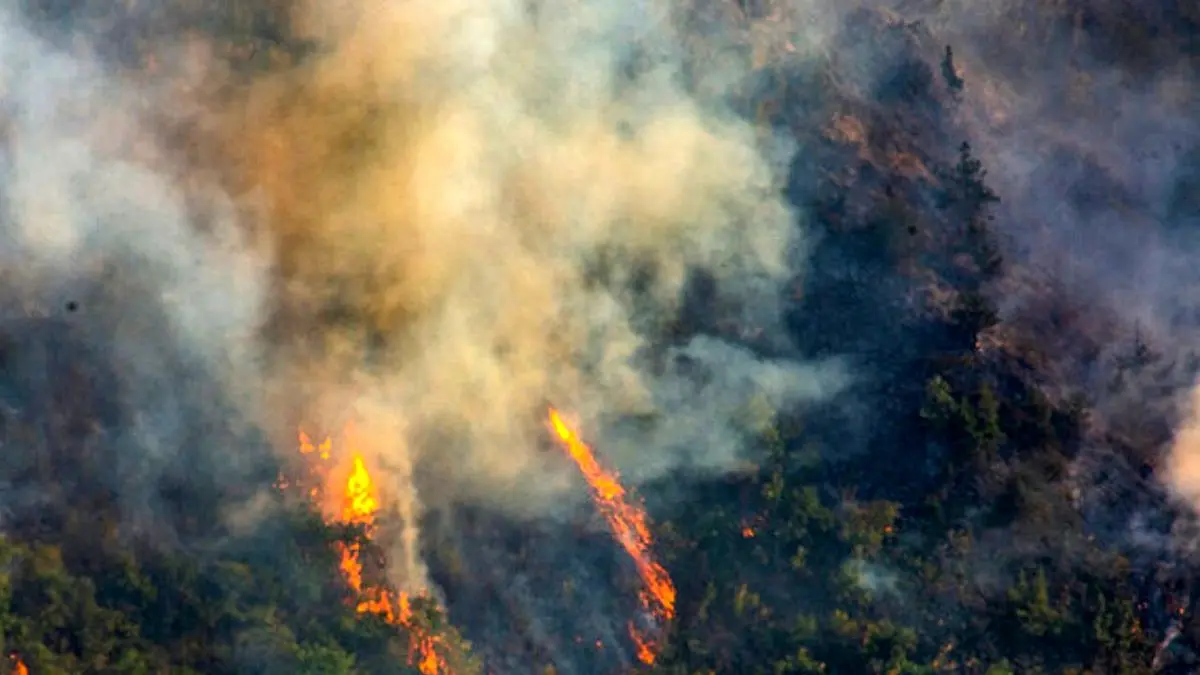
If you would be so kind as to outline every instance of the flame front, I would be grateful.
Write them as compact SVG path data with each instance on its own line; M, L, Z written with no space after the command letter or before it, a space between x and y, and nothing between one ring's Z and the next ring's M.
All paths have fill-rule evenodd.
M599 463L590 449L568 425L557 410L551 408L549 412L550 425L565 451L575 463L592 489L596 504L617 540L633 560L645 587L639 597L644 610L661 626L674 617L676 590L668 573L651 555L653 540L643 511L625 501L626 491L619 483L617 474L605 470ZM631 622L629 629L638 659L648 665L654 663L658 647Z
M550 409L549 422L559 442L585 478L594 494L596 504L618 542L632 559L644 586L638 597L647 619L653 621L655 631L674 618L676 590L669 574L652 556L653 541L644 512L626 501L627 493L615 473L604 470L589 448L570 427L557 410ZM356 611L381 616L389 623L406 628L410 637L410 662L424 675L450 675L449 667L439 652L440 637L431 635L415 622L409 596L380 587L364 587L363 547L358 542L339 545L341 572L357 598ZM343 484L332 484L341 494L337 516L330 520L361 527L368 538L373 534L379 499L364 457L358 449L351 447L349 472ZM331 458L331 442L327 439L317 446L304 433L300 433L300 453L320 460L311 467L321 485L328 484L330 473L325 463ZM629 631L638 660L649 665L655 662L659 648L653 638L631 621ZM322 499L322 487L311 487L308 494L315 501ZM285 489L291 482L281 479L278 486Z
M342 523L362 526L369 537L379 505L374 493L374 487L362 456L356 453L352 458L351 471L346 481L341 518ZM394 604L387 589L377 588L366 591L363 587L363 570L361 546L357 543L339 545L341 556L340 568L348 584L360 599L356 610L361 613L372 613L384 616L390 623L395 621Z
M363 614L373 614L381 617L390 624L404 626L410 637L409 664L416 666L422 675L447 675L451 673L448 665L438 651L439 637L430 634L414 621L408 593L395 593L384 587L364 588L362 548L359 543L339 544L341 573L357 599L356 611ZM350 471L341 489L340 512L335 521L345 524L360 526L368 538L372 535L379 506L378 492L369 472L364 456L355 448L351 447ZM300 436L300 452L307 456L314 456L325 462L331 458L332 443L328 438L317 446L301 431ZM328 480L329 474L327 467L318 463L312 468L320 481ZM309 497L318 501L321 497L321 488L314 487L309 490ZM281 486L287 487L287 481L280 481Z
M12 663L11 675L29 675L29 669L24 663L22 658L19 655L15 654L10 654L10 659Z

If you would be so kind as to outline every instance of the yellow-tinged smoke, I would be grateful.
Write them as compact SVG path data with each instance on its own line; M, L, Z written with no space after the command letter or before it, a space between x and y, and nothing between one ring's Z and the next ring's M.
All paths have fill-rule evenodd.
M180 251L196 250L189 263L213 274L177 290L185 302L204 297L207 323L185 312L178 329L206 346L261 327L262 340L239 339L236 362L225 360L250 416L279 431L289 457L295 425L334 431L353 419L357 449L366 455L382 489L385 509L400 510L402 577L421 577L414 529L423 503L473 498L528 514L548 514L573 480L559 452L542 452L545 408L549 401L595 426L599 416L638 415L655 423L612 434L602 427L587 431L634 480L685 465L721 471L740 459L737 413L755 395L774 401L823 398L842 383L837 368L768 361L714 337L664 348L690 269L705 268L718 283L710 313L773 332L782 283L795 273L801 230L781 196L779 169L749 123L721 106L721 87L744 74L732 51L685 67L671 14L653 0L321 0L296 6L293 26L311 38L315 52L297 65L245 78L220 69L202 41L194 41L155 68L170 77L133 87L128 105L113 115L133 131L130 147L152 135L161 151L123 150L153 190L136 190L131 182L110 189L132 203L153 192L169 210L173 229L196 211L236 227L207 255L194 237L169 230ZM225 261L239 260L247 275L265 270L270 283L241 292ZM112 135L72 121L72 136L97 146ZM233 328L217 330L223 302L242 312ZM134 250L145 241L136 233L113 239ZM707 94L702 101L683 86L685 74ZM107 175L107 160L94 160L88 176ZM169 268L190 257L180 253L162 261ZM414 484L437 486L418 500ZM269 308L254 321L243 310ZM401 586L421 585L422 579L397 579Z
M324 48L306 66L250 87L237 115L229 116L224 148L243 190L261 199L281 278L273 381L311 417L353 413L380 467L432 466L446 494L480 496L523 509L543 510L570 479L556 455L537 451L546 401L589 415L664 412L639 353L672 317L690 267L712 269L729 301L751 315L773 301L795 245L796 226L749 124L684 92L679 60L653 4L589 0L569 3L447 0L440 2L313 2L295 17ZM779 371L731 348L715 353L713 367L753 381ZM674 405L677 414L736 405L734 385L707 406ZM665 452L648 441L638 453ZM777 384L775 393L809 385ZM715 452L733 458L733 447Z
M650 5L591 0L569 3L445 0L438 2L313 3L295 17L324 48L307 66L251 87L224 145L243 189L262 200L281 279L274 380L311 417L351 413L377 464L407 478L414 463L435 467L441 489L541 511L569 480L556 455L537 451L546 400L589 414L663 412L638 353L673 314L690 267L712 269L733 303L768 304L786 275L796 227L750 125L684 93L678 60ZM721 369L773 370L733 349L712 366ZM411 484L401 484L407 511L414 517ZM643 50L640 74L627 75L637 49ZM647 442L640 453L666 451Z
M1196 385L1190 393L1182 423L1176 432L1170 449L1167 456L1166 477L1168 483L1179 496L1200 509L1200 385Z

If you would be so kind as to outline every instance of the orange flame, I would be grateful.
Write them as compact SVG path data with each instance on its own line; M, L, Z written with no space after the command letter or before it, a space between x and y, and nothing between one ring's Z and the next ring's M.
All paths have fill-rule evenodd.
M676 591L668 572L651 556L653 540L643 512L625 501L626 491L619 483L617 474L604 470L589 448L568 425L557 410L550 408L548 421L564 449L575 463L592 489L599 509L617 540L633 560L645 587L639 598L643 607L660 625L674 618ZM631 622L629 628L638 659L646 664L654 663L657 652L655 644Z
M352 458L352 468L345 484L341 517L343 523L363 526L368 536L370 536L378 506L372 481L362 456L356 453ZM348 584L360 599L356 608L359 613L371 613L383 616L390 622L394 621L393 603L387 589L373 589L369 592L363 590L363 565L361 559L361 546L357 543L346 545L340 544L341 559L340 567Z
M11 653L9 657L13 664L11 671L11 675L29 675L29 670L19 655L15 653Z
M629 627L629 634L635 646L635 652L638 659L643 663L651 666L655 661L657 655L653 644L642 635L632 623Z
M381 617L390 624L404 626L410 637L409 665L415 665L422 675L450 675L449 666L438 652L439 637L428 633L414 622L408 593L395 593L380 587L364 588L362 552L360 543L338 544L341 557L339 567L347 583L358 599L356 611L363 614L373 614ZM379 506L377 491L362 454L352 447L350 471L341 489L340 515L335 520L344 524L361 526L367 536L371 536ZM324 461L331 459L332 442L328 439L315 446L306 434L300 432L300 452L307 456L315 456ZM321 480L329 475L326 467L317 464L315 472ZM322 493L317 486L309 490L310 499L319 499ZM280 487L286 487L288 482L280 481Z

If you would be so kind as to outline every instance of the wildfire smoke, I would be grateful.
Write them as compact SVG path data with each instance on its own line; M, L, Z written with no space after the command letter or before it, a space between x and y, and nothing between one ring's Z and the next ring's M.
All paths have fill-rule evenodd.
M778 326L780 290L801 273L805 235L781 193L783 167L792 147L777 146L728 104L748 65L735 55L701 64L676 37L668 3L493 0L310 2L278 1L288 42L314 46L303 56L245 73L223 59L229 47L197 30L153 58L155 67L133 73L44 44L9 11L0 13L8 58L0 75L7 113L10 284L51 308L80 297L77 328L121 373L114 404L138 422L135 442L157 448L185 448L218 422L241 434L267 430L286 457L295 455L295 426L356 420L347 457L325 443L309 447L327 476L312 496L332 521L362 520L364 504L398 517L400 532L386 538L389 586L409 592L430 588L420 553L419 524L423 512L466 502L525 518L557 517L573 483L572 470L541 451L545 402L552 399L581 417L630 485L686 467L719 473L741 464L746 447L735 413L758 394L777 405L825 399L845 384L841 369L802 362ZM121 490L132 511L153 494L151 475L169 472L178 455L156 451ZM221 450L210 461L231 476L255 460ZM364 585L361 552L347 549L343 569L351 586ZM622 546L644 551L643 531L623 513ZM204 387L162 385L178 373L204 376ZM659 589L657 568L634 556L647 587ZM255 512L260 502L246 495L229 513ZM705 287L703 312L688 309L696 286ZM401 597L366 598L368 604L390 600L400 621ZM346 505L336 503L360 489L365 474L369 490ZM758 351L738 344L745 335L760 335ZM606 424L636 417L643 425Z

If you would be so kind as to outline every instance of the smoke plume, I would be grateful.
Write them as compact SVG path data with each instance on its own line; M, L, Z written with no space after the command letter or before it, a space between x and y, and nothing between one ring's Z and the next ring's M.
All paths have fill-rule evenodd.
M324 49L296 71L252 84L226 120L225 154L240 186L264 205L256 227L269 236L279 279L271 334L271 384L306 419L353 416L360 444L416 516L411 467L426 466L437 499L479 499L527 514L551 513L572 475L559 457L541 447L547 401L594 422L602 416L651 419L643 433L617 435L610 450L630 472L649 479L684 463L725 470L741 455L731 416L753 395L766 393L778 404L825 397L841 384L837 369L776 364L704 338L662 350L693 272L701 268L712 278L714 313L772 322L781 285L792 277L804 242L751 126L722 109L720 98L689 95L678 50L653 4L586 2L562 7L548 3L454 1L433 7L419 3L316 4L296 17ZM684 358L718 377L711 387L692 383L675 364ZM691 449L668 445L663 429L690 428ZM602 443L605 430L584 425Z
M1172 488L1182 498L1193 504L1200 503L1200 385L1192 390L1190 404L1185 413L1183 421L1176 433L1168 457L1168 474Z
M258 377L258 332L266 306L266 261L249 248L228 201L210 196L203 233L192 213L182 184L172 178L172 163L151 132L144 91L88 59L56 50L6 10L0 13L0 92L2 129L0 176L4 208L0 252L3 257L6 338L16 343L7 363L13 395L40 428L40 447L19 445L28 456L54 456L90 444L103 445L105 459L77 456L64 460L112 494L135 531L156 528L161 481L188 482L215 500L214 486L231 485L262 467L251 439L258 420L253 392L243 387ZM103 393L84 432L63 431L66 406L77 405L94 387ZM62 433L85 433L87 441L69 446ZM168 542L175 533L166 528L156 538ZM239 497L231 490L228 505L235 508ZM58 489L71 490L61 477ZM244 452L229 451L242 443Z
M289 8L290 25L314 46L300 62L246 76L216 58L221 46L194 35L156 58L152 78L108 72L95 61L50 49L6 18L5 97L13 109L6 183L11 210L6 254L29 262L22 286L59 301L73 283L100 289L88 330L110 346L126 387L124 406L157 427L172 428L197 405L232 410L292 454L297 425L325 434L353 424L344 442L367 457L403 527L393 565L401 587L424 584L416 536L422 508L469 500L525 516L553 516L573 479L572 468L544 444L548 403L576 414L586 433L631 477L648 481L680 467L721 472L745 458L739 411L756 396L778 405L827 399L846 381L838 365L797 361L777 322L782 288L800 273L804 231L781 196L780 149L732 112L725 100L745 72L736 55L695 64L671 29L673 17L659 4L589 0L565 5L511 1L395 2L320 2ZM155 354L182 352L191 366L217 382L197 402ZM697 322L689 328L680 320L688 297ZM762 350L737 345L750 334ZM102 283L93 266L114 270Z

